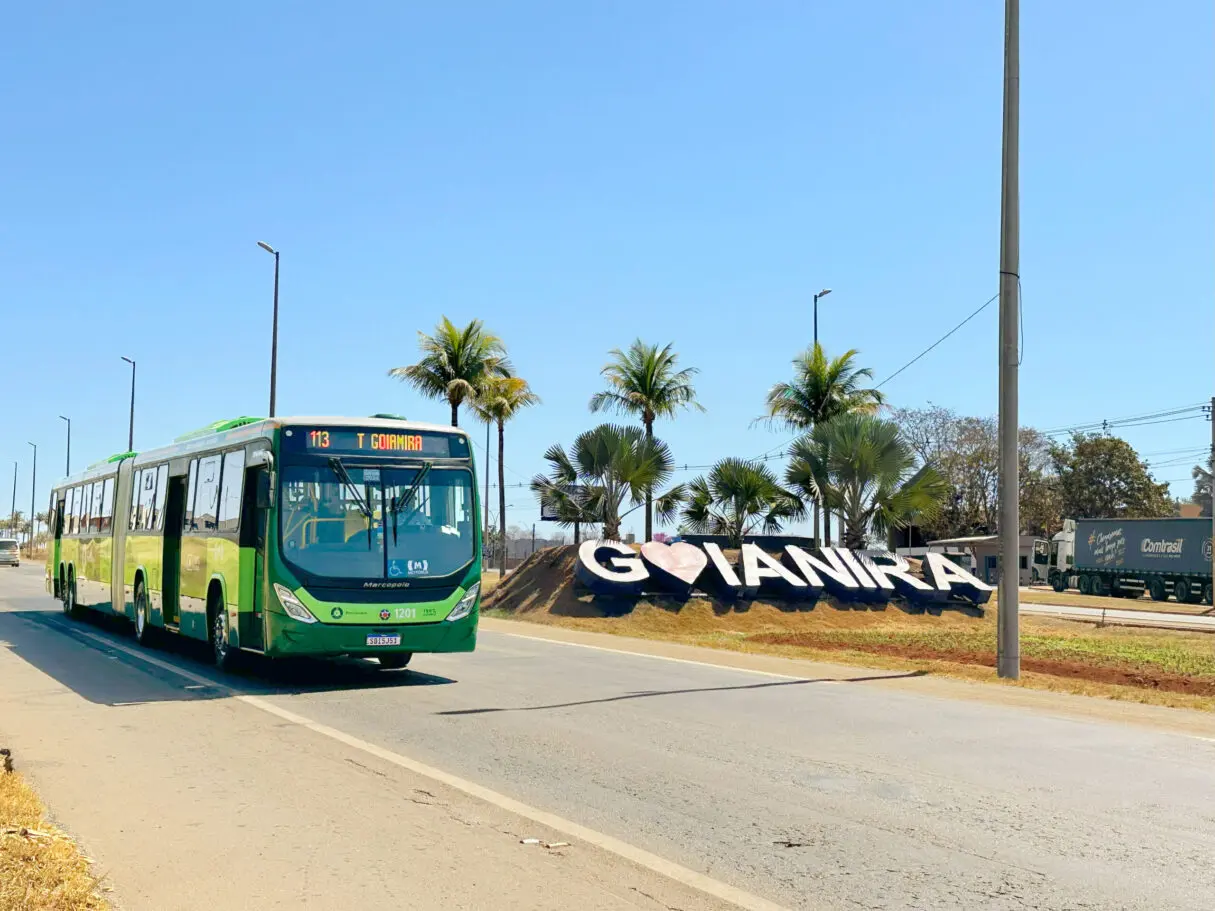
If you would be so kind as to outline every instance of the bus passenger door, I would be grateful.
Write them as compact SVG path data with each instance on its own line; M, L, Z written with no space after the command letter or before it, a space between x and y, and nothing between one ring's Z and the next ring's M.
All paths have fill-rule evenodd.
M271 493L271 474L266 466L254 466L246 470L240 530L242 609L239 615L240 624L239 635L242 648L264 650L264 619L266 540ZM252 609L244 609L246 602Z
M179 600L181 563L180 558L186 488L186 478L182 476L170 476L165 508L162 565L162 616L165 627L176 629L180 622Z

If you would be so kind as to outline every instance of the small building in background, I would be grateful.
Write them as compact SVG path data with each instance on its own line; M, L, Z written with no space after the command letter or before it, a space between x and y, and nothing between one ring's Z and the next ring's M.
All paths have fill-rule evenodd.
M935 540L927 543L930 550L942 549L938 552L945 552L949 549L968 549L974 558L972 572L981 580L990 584L996 584L999 578L1000 558L1000 540L998 535L985 535ZM1050 551L1050 541L1031 535L1021 535L1019 549L1019 585L1027 585L1046 582Z

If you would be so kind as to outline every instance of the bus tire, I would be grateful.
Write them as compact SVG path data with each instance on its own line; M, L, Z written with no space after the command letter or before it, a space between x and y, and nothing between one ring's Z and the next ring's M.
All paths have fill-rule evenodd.
M1062 573L1057 571L1051 575L1051 584L1054 591L1059 592L1065 591L1066 587L1066 578Z
M406 667L412 659L412 653L401 652L377 656L377 660L382 669L401 669Z
M1169 597L1163 580L1159 578L1152 578L1148 584L1148 591L1150 596L1153 601L1166 601Z
M228 615L214 588L208 600L208 620L209 638L216 666L222 670L231 671L238 663L239 650L230 645Z
M1204 587L1203 602L1208 605L1215 603L1215 591L1213 591L1213 583L1208 582Z
M1080 574L1078 581L1078 590L1081 594L1086 595L1092 594L1092 581L1089 575L1085 574Z
M154 634L154 627L150 624L148 616L149 612L148 600L144 583L141 578L136 584L134 595L134 636L137 643L142 646L148 647L152 645Z
M63 600L63 613L70 618L77 619L81 617L83 612L77 601L77 588L74 573L69 572Z

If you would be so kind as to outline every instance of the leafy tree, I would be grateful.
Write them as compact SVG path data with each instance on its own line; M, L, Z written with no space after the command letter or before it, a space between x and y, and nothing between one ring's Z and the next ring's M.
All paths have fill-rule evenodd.
M707 476L697 477L689 486L688 496L683 512L684 526L693 532L726 536L730 547L740 547L744 538L760 527L767 534L779 533L783 523L804 517L804 506L796 495L782 488L771 470L762 463L735 458L726 458L716 463Z
M1051 457L1057 473L1063 515L1080 518L1152 518L1174 515L1174 503L1169 494L1168 485L1155 483L1147 467L1130 444L1120 438L1095 434L1074 434L1068 446L1055 445Z
M550 466L550 475L536 475L530 486L542 504L556 507L562 526L576 522L602 522L604 538L619 540L622 508L626 501L636 507L645 503L647 492L664 484L673 473L673 460L668 446L638 428L604 424L578 435L568 453L558 444L551 447L544 455ZM684 496L684 485L679 485L652 501L664 521L674 516Z
M873 377L871 369L856 367L857 350L851 349L837 358L829 358L820 343L816 343L793 359L794 377L792 382L780 382L771 387L766 398L765 420L771 424L798 431L807 431L842 415L852 413L874 414L885 399L877 389L867 388L865 383ZM815 499L815 537L820 535L819 501ZM828 517L826 541L830 541Z
M915 452L901 437L898 425L871 415L853 413L841 416L818 426L810 433L810 447L826 454L825 478L821 483L825 503L842 514L844 546L851 548L863 548L869 531L883 537L891 530L932 521L939 512L949 492L947 481L930 465L918 466Z
M1208 518L1212 516L1212 494L1215 476L1215 453L1208 460L1205 468L1201 466L1194 466L1192 473L1195 487L1194 492L1191 497L1191 502L1200 506L1202 510L1201 515Z
M647 438L653 439L653 423L659 417L673 418L682 410L688 408L705 410L697 401L692 379L698 371L694 368L677 369L678 358L670 343L661 348L636 339L626 352L614 348L610 353L612 360L600 371L609 388L592 396L589 405L591 412L610 410L639 417L644 427ZM651 540L653 532L653 490L646 492L645 505L645 541Z
M998 424L995 418L964 417L937 405L922 409L896 409L891 418L900 426L905 440L923 464L933 465L948 483L949 491L942 509L931 523L915 523L928 539L997 532L998 528L998 489L999 467ZM1019 430L1020 507L1023 532L1048 536L1061 529L1063 512L1051 440L1033 428L1024 427Z
M505 424L516 416L524 409L540 403L539 397L532 392L526 380L517 377L491 376L483 380L472 403L473 410L481 420L496 425L498 434L498 479L500 534L504 541L506 536L506 499L504 470ZM505 574L506 550L501 548L501 572Z
M419 363L391 369L388 374L408 383L427 398L446 400L450 407L452 426L458 426L459 408L467 400L475 396L478 389L487 378L510 375L513 371L501 339L485 330L481 320L473 320L461 330L444 315L432 336L419 332L419 347L423 355Z

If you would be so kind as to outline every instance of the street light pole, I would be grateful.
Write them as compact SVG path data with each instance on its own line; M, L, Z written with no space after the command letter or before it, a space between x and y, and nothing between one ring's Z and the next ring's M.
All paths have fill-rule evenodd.
M12 491L12 498L10 511L9 530L16 537L17 535L15 519L15 508L18 474L18 461L14 459L14 469Z
M71 475L70 466L71 440L71 422L70 418L60 415L59 417L67 423L66 463L65 470L65 476Z
M35 527L36 485L37 449L37 445L32 442L28 442L33 448L33 460L31 478L31 506L29 516L29 533L27 541L27 545L32 553L33 547L33 539Z
M1001 217L1001 245L999 282L999 519L1001 566L998 597L997 672L1000 678L1018 679L1020 670L1019 639L1019 572L1020 542L1018 445L1019 287L1019 0L1006 0L1006 21L1004 82Z
M276 412L276 385L278 326L280 253L264 241L258 241L258 246L273 255L275 263L274 270L273 308L270 382L269 417L274 417Z
M133 451L133 429L134 419L135 397L136 363L134 359L123 356L120 358L131 365L131 383L130 406L128 443L128 451Z
M824 297L831 293L831 288L825 288L814 295L813 320L813 339L816 346L818 342L818 302L821 297Z

